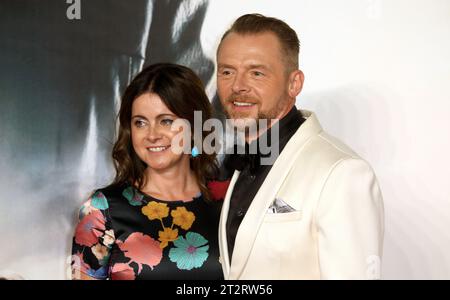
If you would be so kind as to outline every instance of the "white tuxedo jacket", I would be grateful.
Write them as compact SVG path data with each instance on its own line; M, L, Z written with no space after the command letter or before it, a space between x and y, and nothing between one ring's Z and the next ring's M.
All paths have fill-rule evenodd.
M307 111L301 111L303 116L307 118L290 140L280 154L252 202L238 230L232 258L230 262L228 251L226 233L226 224L229 208L230 197L239 174L238 170L233 174L224 202L220 222L219 235L220 253L225 279L379 279L384 228L384 221L382 197L374 172L368 164L349 148L323 131L315 115ZM271 214L268 210L275 198L280 199L296 210L291 212Z

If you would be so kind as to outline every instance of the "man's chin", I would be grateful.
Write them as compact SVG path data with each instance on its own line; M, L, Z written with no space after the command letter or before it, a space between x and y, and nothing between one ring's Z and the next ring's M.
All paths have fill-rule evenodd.
M257 117L253 114L250 112L245 112L231 111L227 111L227 117L230 119L257 119Z
M233 118L229 118L230 125L234 128L239 131L246 131L250 130L252 131L256 131L258 127L257 124L257 120L253 118L245 118L241 117L239 118L235 118L231 117Z

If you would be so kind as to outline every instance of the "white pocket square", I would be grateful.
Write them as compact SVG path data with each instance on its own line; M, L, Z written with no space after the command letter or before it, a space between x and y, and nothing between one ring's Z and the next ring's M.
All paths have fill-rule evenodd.
M275 198L275 199L268 209L267 213L271 214L282 213L287 213L296 211L296 210L286 203L280 198Z

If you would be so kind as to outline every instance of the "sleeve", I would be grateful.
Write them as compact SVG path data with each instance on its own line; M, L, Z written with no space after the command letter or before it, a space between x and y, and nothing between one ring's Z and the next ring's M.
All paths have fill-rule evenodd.
M82 206L79 213L79 221L76 227L73 239L72 250L72 279L107 279L109 271L109 261L111 248L115 240L114 233L111 227L111 222L107 217L109 212L108 201L102 192L96 191Z
M351 158L340 161L333 168L322 190L316 213L316 223L318 232L318 248L321 279L379 279L381 271L381 260L384 229L384 213L382 196L374 173L369 165L364 160Z

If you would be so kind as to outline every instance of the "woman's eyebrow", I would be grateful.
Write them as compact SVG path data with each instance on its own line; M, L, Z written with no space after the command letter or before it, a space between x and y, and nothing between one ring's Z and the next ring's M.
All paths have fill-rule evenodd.
M176 117L176 115L168 113L162 113L164 114L160 114L155 117L158 118L165 117L167 116L172 117ZM149 119L142 115L133 115L131 119L137 118L142 119L148 120Z
M133 115L131 119L138 118L148 120L145 116L139 115L134 115L134 117Z
M160 114L156 117L159 118L167 116L172 117L176 117L176 115L169 113L162 113L164 114Z

